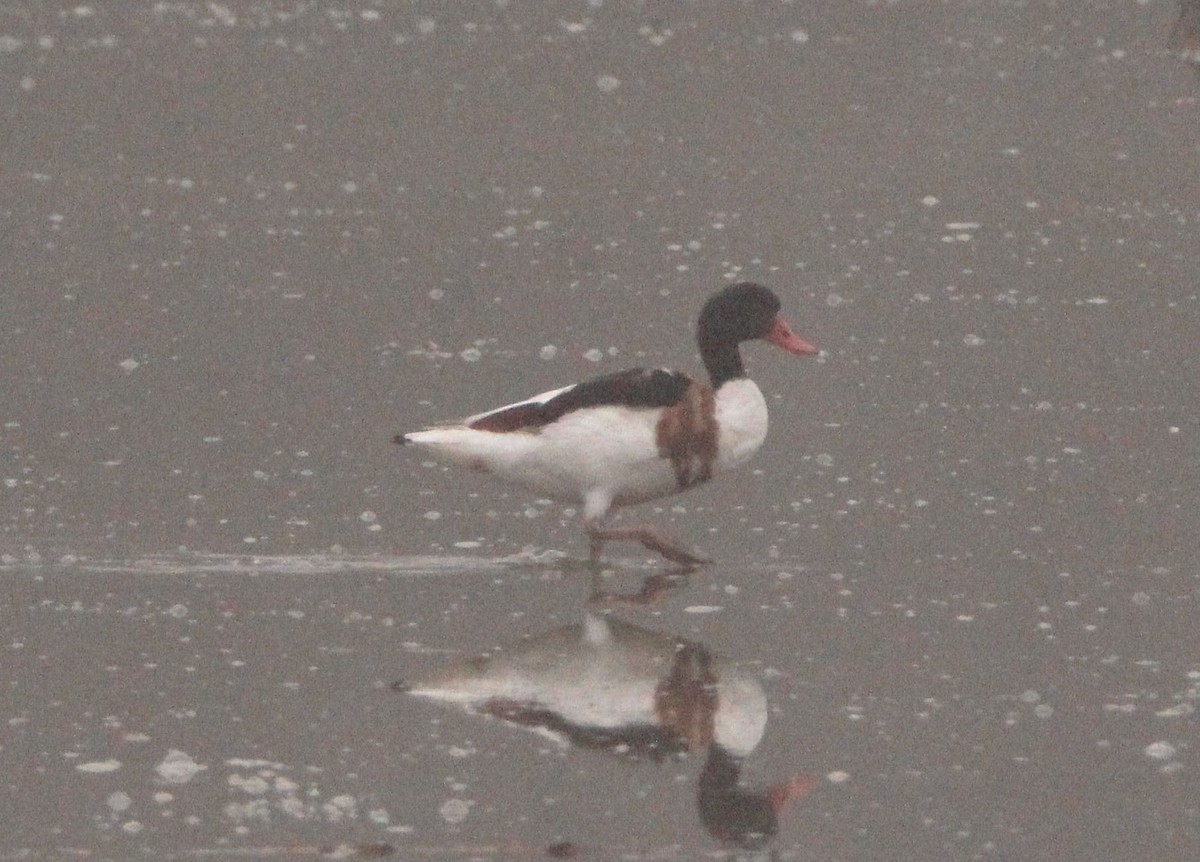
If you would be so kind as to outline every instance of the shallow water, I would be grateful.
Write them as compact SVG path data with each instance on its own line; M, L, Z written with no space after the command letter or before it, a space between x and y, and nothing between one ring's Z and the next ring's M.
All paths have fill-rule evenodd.
M515 725L398 694L391 683L580 620L593 585L585 566L544 560L316 557L156 557L6 563L7 733L1 755L9 815L4 858L287 855L301 848L334 854L393 851L398 858L543 858L546 849L571 846L588 858L703 858L720 848L697 814L697 787L703 752L655 760L580 748ZM929 568L906 586L845 573L815 572L806 564L782 558L766 563L704 568L645 608L606 601L599 611L725 655L760 681L770 706L762 742L744 758L740 782L750 792L803 776L811 787L781 814L773 846L781 858L879 857L900 847L911 858L1027 855L1186 858L1197 832L1193 736L1200 668L1178 649L1190 630L1190 596L1174 595L1165 576L1145 594L1051 578L1054 595L985 586L996 575L967 565ZM635 592L648 566L610 567L598 583L610 592Z
M1032 4L847 2L771 6L467 3L347 8L326 2L34 4L0 15L0 108L7 133L0 183L0 230L9 264L0 292L0 764L1 859L387 854L400 858L695 859L756 852L786 859L1190 859L1200 844L1196 751L1200 650L1195 633L1199 498L1197 76L1171 45L1175 2ZM824 352L804 360L752 343L745 356L771 407L771 434L751 465L695 491L624 514L660 523L717 560L675 583L637 547L613 546L610 574L595 580L571 509L424 462L389 442L395 434L633 365L695 369L694 316L712 289L741 278L772 285L796 331ZM688 735L688 754L658 758L572 745L499 698L474 714L392 689L452 662L580 623L599 608L680 649L701 670L680 688L702 705L678 709L707 729L705 669L734 662L760 684L769 708L761 741L738 765L742 790L799 789L763 850L735 849L714 835L705 733ZM657 599L597 603L596 592Z

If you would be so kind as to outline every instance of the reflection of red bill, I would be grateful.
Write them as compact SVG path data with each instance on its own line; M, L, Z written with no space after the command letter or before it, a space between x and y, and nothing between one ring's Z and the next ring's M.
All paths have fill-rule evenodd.
M767 791L767 797L773 809L777 815L781 813L791 801L803 798L810 794L818 785L817 779L810 775L804 774L798 774L787 782L775 786Z

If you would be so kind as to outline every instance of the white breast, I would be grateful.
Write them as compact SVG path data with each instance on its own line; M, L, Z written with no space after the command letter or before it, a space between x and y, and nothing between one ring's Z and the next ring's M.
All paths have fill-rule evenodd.
M768 412L764 397L758 386L749 378L739 378L724 383L717 391L715 397L715 410L719 431L716 468L721 470L740 465L749 459L761 446L765 439L768 426Z

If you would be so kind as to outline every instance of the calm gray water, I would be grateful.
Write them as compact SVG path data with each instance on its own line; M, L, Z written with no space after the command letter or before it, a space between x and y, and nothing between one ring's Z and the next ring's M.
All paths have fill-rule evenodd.
M716 4L463 2L454 4L184 3L28 4L0 11L0 237L7 264L0 291L0 859L333 857L683 859L1193 859L1200 853L1198 568L1200 296L1200 79L1172 47L1173 1ZM797 331L825 352L803 362L756 344L745 352L772 409L772 432L753 464L702 489L629 513L661 523L718 558L648 606L604 605L653 639L737 665L759 682L768 707L762 739L739 763L737 792L756 799L789 780L804 787L753 851L712 828L704 749L657 758L563 742L563 735L407 696L391 684L582 621L593 589L632 594L661 567L635 547L615 547L607 575L593 584L581 530L564 508L478 476L435 468L390 443L392 435L630 365L699 368L691 329L708 292L742 278L772 285Z

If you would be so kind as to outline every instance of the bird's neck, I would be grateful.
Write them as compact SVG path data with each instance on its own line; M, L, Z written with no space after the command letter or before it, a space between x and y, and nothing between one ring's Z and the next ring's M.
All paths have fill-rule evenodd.
M724 383L746 376L746 371L737 344L726 341L716 341L700 336L699 343L701 357L714 390L719 389Z

